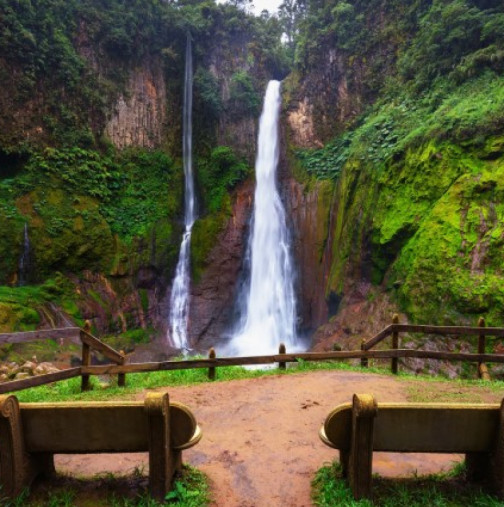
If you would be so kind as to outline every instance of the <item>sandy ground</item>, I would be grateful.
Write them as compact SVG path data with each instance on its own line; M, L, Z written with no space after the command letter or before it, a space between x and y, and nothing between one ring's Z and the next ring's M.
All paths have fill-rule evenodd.
M215 507L297 507L310 506L310 484L317 469L337 458L338 453L322 444L318 437L318 430L328 412L336 405L350 400L353 393L372 393L378 401L406 401L408 383L387 376L346 372L321 371L295 375L267 377L249 380L217 383L169 389L171 399L183 402L191 407L203 430L204 436L198 446L184 452L184 461L195 466L207 474L210 479ZM451 455L374 453L374 472L387 476L403 476L436 472L450 467L463 457ZM57 470L85 476L107 472L117 473L130 472L136 468L147 472L147 455L137 454L120 455L56 456ZM495 392L495 401L504 393Z

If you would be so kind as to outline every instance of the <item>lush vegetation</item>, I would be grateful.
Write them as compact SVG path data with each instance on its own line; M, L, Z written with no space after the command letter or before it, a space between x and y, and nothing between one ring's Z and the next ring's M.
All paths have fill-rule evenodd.
M256 17L248 15L232 4L217 5L214 0L191 2L161 2L157 0L125 3L118 0L103 3L98 0L40 1L35 4L29 0L1 0L0 5L0 90L1 113L0 118L0 149L16 151L54 143L87 147L100 143L107 117L119 94L125 93L130 72L141 63L150 62L163 66L171 78L169 85L174 99L183 74L185 40L188 32L194 41L197 65L197 90L202 90L197 102L215 116L220 110L219 102L206 73L210 53L217 51L228 57L238 37L246 46L247 67L257 67L252 76L237 68L233 96L228 108L240 107L244 104L235 102L245 93L252 97L262 88L266 73L286 74L287 68L286 52L280 42L281 26L275 17ZM254 111L254 100L246 110ZM231 71L237 62L230 63Z
M379 477L373 477L373 501L365 500L355 501L347 482L342 476L342 469L338 462L319 470L312 484L314 505L325 507L338 505L349 507L370 507L374 505L385 507L400 506L422 507L428 505L441 507L475 505L483 507L496 507L502 504L500 500L484 492L480 486L469 483L465 477L465 470L463 466L458 465L450 472L422 477L416 477L409 479L387 479Z
M501 262L502 230L501 182L504 157L502 127L504 123L504 31L502 3L493 1L437 0L412 2L338 2L312 3L299 24L301 34L297 44L298 65L303 74L323 72L325 52L316 48L323 42L340 57L340 66L355 112L346 116L346 125L315 117L321 127L316 133L327 138L328 132L342 132L319 150L299 150L298 158L309 174L316 178L333 180L338 186L342 202L335 242L335 261L332 267L330 291L341 292L349 259L358 259L366 276L376 284L382 284L396 296L396 300L414 321L459 322L485 313L493 326L504 323ZM376 11L382 14L381 20L376 22Z
M158 284L164 293L176 262L182 229L183 176L180 161L181 107L187 34L191 35L194 60L194 144L200 201L199 212L204 226L198 225L194 235L193 263L196 279L205 267L206 257L229 213L229 192L250 173L242 155L250 156L248 146L221 146L241 121L256 119L264 85L271 76L284 76L288 71L287 49L281 44L282 25L275 16L254 17L245 13L241 2L218 4L213 0L169 2L154 0L135 2L88 0L51 1L0 0L0 225L0 284L43 283L60 272L71 277L73 284L85 272L105 274L118 297L136 297L137 290L147 305L143 313L148 316L149 296L145 293ZM134 76L142 72L147 76L144 85L146 94L162 92L164 120L159 119L159 139L147 131L145 146L119 150L108 140L106 127L117 112L118 105L130 101ZM4 299L0 324L5 330L32 328L52 303L34 287L32 295L41 295L30 307L14 307ZM106 307L112 333L120 325L97 288L84 292L77 281L66 302L81 298L80 313L96 304ZM19 265L25 249L25 229L30 241L29 263L21 273ZM124 318L128 325L139 324L129 313ZM11 290L22 300L27 289ZM163 86L154 81L161 75Z

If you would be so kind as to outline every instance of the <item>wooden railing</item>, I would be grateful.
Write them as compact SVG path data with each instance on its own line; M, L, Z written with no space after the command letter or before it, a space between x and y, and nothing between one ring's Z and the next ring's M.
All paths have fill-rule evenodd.
M485 363L493 363L504 364L504 354L485 353L486 341L487 336L504 338L504 328L495 328L485 327L484 320L480 319L478 327L458 326L441 326L398 324L398 318L394 316L393 323L369 340L362 342L361 350L301 353L287 353L284 344L280 345L279 354L262 356L240 357L217 357L214 349L210 350L208 358L202 358L160 362L125 364L125 354L116 351L90 334L90 326L86 325L84 329L70 328L10 334L0 334L0 346L4 343L25 342L43 339L74 338L79 335L82 345L82 366L26 379L0 384L0 394L16 391L78 376L82 377L81 390L89 389L89 376L94 375L118 375L118 384L124 387L126 374L193 369L208 369L208 375L211 380L216 379L216 369L220 367L237 366L252 366L278 364L279 369L284 370L287 363L297 363L301 361L328 361L360 359L363 367L367 367L369 359L385 360L390 359L392 372L398 373L398 359L413 358L477 363L479 378L489 379L488 370ZM419 333L446 336L478 336L477 353L471 353L400 349L399 333ZM91 349L99 352L116 364L100 365L90 365ZM371 349L392 335L392 348L384 350Z
M392 336L392 350L399 350L399 333L416 333L429 334L443 336L478 336L477 354L465 354L463 355L473 357L472 361L477 362L478 377L487 380L490 378L485 362L501 362L492 359L496 354L485 354L486 346L486 337L489 336L496 338L504 338L504 328L486 327L484 318L480 318L477 327L461 326L443 326L421 325L399 324L399 319L397 315L394 315L392 324L387 327L374 337L367 341L363 340L361 347L361 351L369 351L390 336ZM416 356L412 356L408 355L398 355L391 360L391 369L393 373L398 374L398 359L401 357L423 357L420 355ZM439 352L434 359L447 360L453 360L457 354L450 352ZM367 368L367 358L361 358L361 365ZM425 351L413 351L417 353L422 353Z
M108 359L118 365L125 365L125 356L123 352L118 352L106 344L101 341L90 333L91 326L88 320L83 328L73 327L26 332L12 333L0 333L0 345L16 343L28 343L36 341L54 339L52 340L74 339L79 338L82 345L82 366L68 369L48 374L36 376L20 380L14 380L0 384L0 395L8 392L17 391L79 376L82 377L81 387L82 391L90 389L89 380L89 375L83 372L84 367L91 366L91 353L93 350L100 353ZM118 383L121 387L125 385L125 378L123 374L118 374Z

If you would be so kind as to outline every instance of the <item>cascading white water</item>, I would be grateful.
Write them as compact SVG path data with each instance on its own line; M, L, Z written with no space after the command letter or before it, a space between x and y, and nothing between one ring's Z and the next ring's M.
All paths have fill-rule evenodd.
M192 228L196 218L192 152L192 103L193 81L192 48L190 33L188 34L186 48L186 57L184 87L183 120L183 160L185 180L185 230L182 241L171 294L169 322L170 326L169 340L174 347L181 349L189 349L188 334L189 296L190 282L190 249Z
M236 355L257 355L278 353L279 343L285 343L288 352L299 350L300 346L296 334L296 304L293 283L294 275L290 253L289 237L284 208L277 190L276 181L276 173L279 157L279 137L278 128L281 99L281 84L277 81L270 81L267 88L259 127L258 150L256 161L256 184L253 219L249 241L250 267L250 280L248 286L248 293L244 299L239 331L233 337L226 353Z
M23 250L19 258L18 269L18 285L23 285L26 283L30 267L30 242L28 232L28 226L26 222L24 226L23 241Z

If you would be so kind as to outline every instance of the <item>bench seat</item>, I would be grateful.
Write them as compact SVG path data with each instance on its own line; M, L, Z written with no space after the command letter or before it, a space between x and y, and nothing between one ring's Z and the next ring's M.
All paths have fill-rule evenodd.
M149 452L149 487L153 497L163 499L170 488L174 473L182 466L181 451L198 443L202 436L202 432L189 408L182 404L174 402L170 403L168 393L147 395L145 401L31 403L18 403L16 396L0 396L0 482L3 494L14 498L39 474L50 474L54 472L53 454L72 454L134 452Z
M486 476L491 479L495 491L500 497L504 497L504 473L503 469L504 443L504 430L503 404L449 404L383 403L377 404L373 396L355 394L352 402L338 406L329 414L319 432L320 439L327 445L339 450L344 475L348 476L355 499L371 496L372 451L392 452L465 453L470 474L475 478Z

